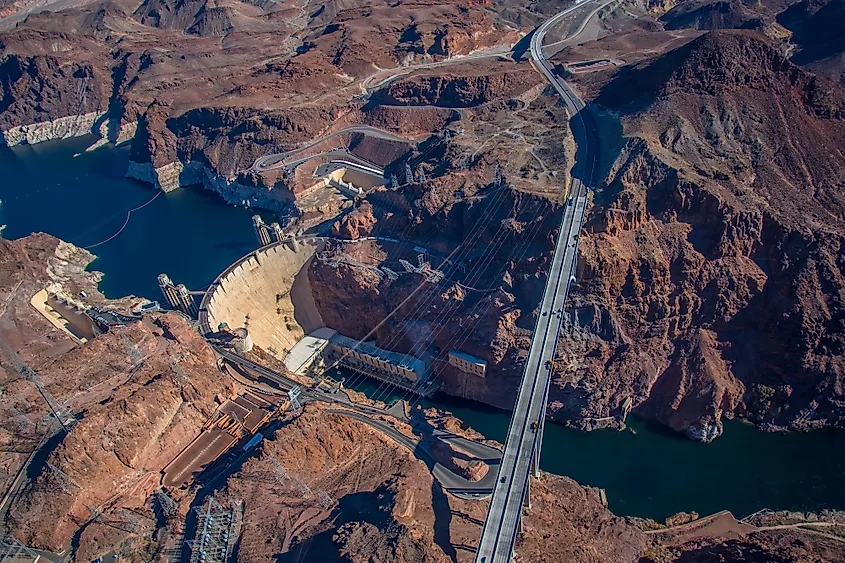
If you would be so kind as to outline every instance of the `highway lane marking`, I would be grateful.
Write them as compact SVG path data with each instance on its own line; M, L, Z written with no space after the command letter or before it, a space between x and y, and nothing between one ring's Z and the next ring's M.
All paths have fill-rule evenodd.
M498 475L496 486L484 525L475 560L486 561L488 551L494 560L510 557L517 532L512 507L513 490L516 477L515 472L526 463L524 452L526 448L525 427L533 410L537 410L535 397L537 381L541 377L537 366L531 366L536 340L532 340L528 363L520 390L520 396L512 419L500 472L510 471L506 492L501 497ZM573 173L574 189L562 225L549 278L549 283L556 279L552 305L556 305L560 287L560 275L565 271L569 274L564 283L564 291L561 297L564 304L568 295L571 278L576 262L577 244L573 253L568 243L576 226L579 234L586 205L585 183ZM542 50L542 40L549 28L561 18L587 2L585 2L555 16L540 26L531 41L531 51L542 73L553 85L570 109L574 109L575 117L581 126L586 143L585 150L589 156L589 136L582 113L584 106L552 72ZM503 555L501 541L503 529L506 524L513 527L509 553ZM540 349L541 359L547 352L548 339L551 319L547 319ZM520 440L516 445L518 451L509 453L509 446L517 437L513 431L518 426L517 417L522 418ZM533 370L531 384L531 394L527 407L521 404L523 393L527 388L529 370ZM558 260L558 252L565 232L567 238L563 257ZM487 541L492 518L495 523L495 536ZM530 476L530 469L526 469L526 481L521 490L524 496ZM592 183L595 167L594 155L588 182ZM547 396L551 378L550 373L544 389L543 398ZM535 435L531 444L531 453L536 452L537 440ZM516 516L521 515L522 502L520 498ZM560 332L561 318L558 323L555 344ZM541 309L547 305L545 291ZM582 162L578 167L583 174L585 163ZM557 266L558 272L556 278L551 275ZM545 402L539 408L545 411ZM538 321L538 329L543 325Z

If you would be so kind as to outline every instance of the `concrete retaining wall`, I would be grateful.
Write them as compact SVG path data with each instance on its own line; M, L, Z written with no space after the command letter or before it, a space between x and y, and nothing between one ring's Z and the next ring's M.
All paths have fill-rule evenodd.
M293 251L291 243L279 243L262 248L242 259L223 274L207 300L207 309L210 328L215 331L220 323L225 322L231 330L247 326L254 344L269 352L275 351L275 356L283 361L288 351L307 333L324 326L312 296L307 274L308 267L316 252L323 249L325 242L321 239L299 239L298 250Z

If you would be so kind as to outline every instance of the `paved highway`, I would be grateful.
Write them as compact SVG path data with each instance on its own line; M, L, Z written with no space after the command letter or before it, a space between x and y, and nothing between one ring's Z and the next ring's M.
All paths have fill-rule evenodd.
M225 348L212 344L212 348L227 361L244 368L251 370L261 376L279 385L283 390L287 391L299 386L302 386L296 381L286 377L274 371L264 367L241 356L227 351Z
M266 171L276 169L289 164L286 160L312 147L317 144L342 134L351 133L358 133L375 138L402 143L413 144L414 142L384 130L369 126L363 125L353 125L336 131L294 150L283 153L277 153L259 157L254 163L252 167L252 171L260 173ZM297 162L302 162L311 158L310 156Z
M438 462L425 443L410 437L388 424L361 413L339 409L329 409L327 412L351 418L368 425L380 431L424 461L430 468L433 475L448 492L469 499L483 498L490 495L496 477L498 466L502 453L497 449L455 435L434 430L431 434L434 438L451 444L478 459L485 461L489 467L488 473L478 481L471 481L453 472Z
M590 146L590 139L583 115L584 104L554 72L542 51L543 38L550 28L561 19L582 6L585 2L558 14L539 27L532 38L530 50L534 63L559 93L572 116L571 125L579 151L572 177L569 200L565 209L531 346L505 445L505 450L476 555L476 563L510 563L520 522L523 503L528 493L529 474L538 462L549 386L552 374L546 363L554 358L562 320L562 312L575 271L578 238L586 206L586 189L593 186L593 176L595 169L595 155Z

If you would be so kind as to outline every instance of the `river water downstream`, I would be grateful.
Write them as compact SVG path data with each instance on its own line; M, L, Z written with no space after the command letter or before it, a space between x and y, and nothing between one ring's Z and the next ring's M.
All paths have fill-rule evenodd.
M547 425L541 464L543 470L572 477L580 483L606 488L611 509L617 514L661 518L684 509L704 514L727 508L739 517L763 508L800 510L845 509L845 431L826 430L806 433L767 434L740 422L726 422L724 435L711 444L694 443L653 424L629 419L631 429L621 432L610 430L582 433L556 425ZM111 238L126 223L126 212L151 200L158 192L153 188L125 178L129 149L104 148L75 156L91 142L87 138L12 149L0 148L0 225L5 224L4 238L17 238L41 230L83 247ZM195 187L156 196L145 208L135 211L119 236L91 250L99 257L90 267L106 273L100 287L109 298L132 294L160 300L156 276L163 272L192 289L204 289L227 265L256 247L251 222L252 210L230 207L214 194ZM508 429L509 413L454 399L440 398L424 404L448 410L493 440L503 441Z

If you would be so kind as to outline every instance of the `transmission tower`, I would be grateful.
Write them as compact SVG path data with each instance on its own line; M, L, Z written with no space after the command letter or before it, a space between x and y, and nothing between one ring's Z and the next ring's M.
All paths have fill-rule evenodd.
M65 431L69 431L78 421L68 409L54 398L50 392L43 385L36 371L26 364L12 348L6 343L4 339L0 338L0 347L17 372L25 379L30 380L42 396L53 414L62 426Z
M162 490L154 492L154 500L164 516L169 519L175 515L179 506L167 493Z
M172 370L176 376L178 382L182 385L186 385L191 382L189 377L181 366L176 359L172 356L167 356Z
M318 260L331 266L332 267L336 268L341 264L345 264L351 267L370 271L382 279L385 274L378 267L368 264L363 263L346 253L340 253L332 254L320 253L318 256Z
M133 363L133 368L137 368L140 367L144 360L138 346L134 343L127 337L125 333L121 333L120 336L122 342L127 352Z
M17 434L23 434L33 423L26 416L13 406L9 406L9 411L10 421L15 421L17 424Z
M394 281L398 280L399 277L397 273L391 269L384 266L383 266L379 269L381 269L390 281Z
M50 462L47 462L46 465L52 477L62 489L68 494L74 494L72 489L75 487L77 489L81 489L80 485L67 474Z
M424 170L421 164L418 167L418 179L421 183L426 181L426 178Z
M286 481L290 479L285 468L278 461L275 457L270 457L269 461L273 471L273 475L276 482L281 485L285 484Z
M296 386L289 391L288 392L288 396L290 403L291 410L299 410L302 406L299 400L300 395L302 390L301 386Z
M16 537L10 534L4 537L0 542L0 549L2 549L2 557L0 557L0 562L32 562L36 562L43 558L40 555L30 548L21 543Z
M501 171L499 163L497 161L494 171L494 175L493 179L494 187L500 187L503 180Z
M391 174L390 181L390 187L395 189L399 186L398 180L395 174Z
M413 183L414 179L413 176L413 172L411 166L409 162L405 162L405 183Z
M137 534L145 527L140 518L139 515L132 511L122 507L118 512L120 516L119 522L122 524L121 528L130 533Z
M289 486L302 497L309 497L313 494L309 487L302 481L291 476L276 458L272 457L269 459L274 475L275 481L280 485L285 486Z

